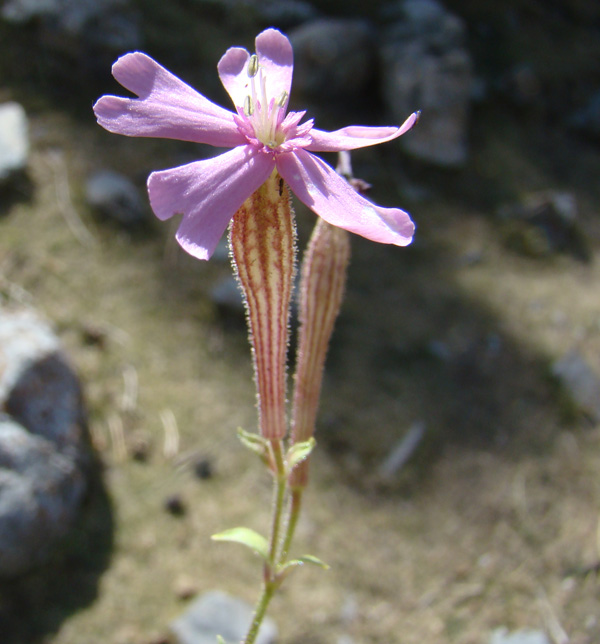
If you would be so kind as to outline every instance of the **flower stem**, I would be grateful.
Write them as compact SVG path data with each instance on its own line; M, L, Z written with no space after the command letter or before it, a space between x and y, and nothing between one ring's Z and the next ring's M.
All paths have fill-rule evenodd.
M290 501L290 507L287 524L286 533L283 540L283 544L281 550L281 562L283 563L287 560L293 538L300 514L303 488L292 489Z
M276 589L274 584L265 581L263 585L263 589L260 597L257 603L254 614L253 619L248 632L242 644L254 644L267 609Z
M256 605L252 622L243 644L252 644L256 638L268 606L279 584L277 573L280 564L285 562L284 554L279 554L281 527L284 510L287 487L287 479L283 451L283 444L281 440L271 440L271 447L276 470L274 477L274 499L272 513L271 532L269 542L269 557L264 567L264 578L262 592Z
M269 563L273 569L278 563L278 556L280 541L281 523L282 519L287 486L282 441L271 441L271 444L276 468L274 484L274 494L273 513L271 530L269 552Z

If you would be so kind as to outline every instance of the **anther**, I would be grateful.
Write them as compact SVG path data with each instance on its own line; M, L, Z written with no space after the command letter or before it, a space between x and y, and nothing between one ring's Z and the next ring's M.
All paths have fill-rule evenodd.
M248 63L247 72L248 76L251 78L256 76L258 72L259 68L258 58L256 54L253 54L250 58Z
M244 100L244 104L243 111L244 109L244 114L248 117L252 115L254 111L252 100L250 96L246 96Z
M284 107L288 97L288 93L287 91L283 91L276 101L275 103L278 107L282 108Z

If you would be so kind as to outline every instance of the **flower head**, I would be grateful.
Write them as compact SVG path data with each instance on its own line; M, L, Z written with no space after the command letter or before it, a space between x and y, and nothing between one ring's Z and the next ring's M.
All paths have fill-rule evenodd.
M163 220L181 212L184 216L175 237L186 251L199 259L209 258L234 214L251 194L276 170L300 200L329 223L377 242L406 246L412 239L414 226L408 214L399 209L378 207L358 194L330 167L312 152L332 152L360 148L392 140L409 131L418 115L412 114L401 127L377 127L351 126L332 132L317 130L310 119L302 123L305 112L287 112L293 69L293 52L289 40L276 29L266 29L255 40L256 55L237 47L229 48L218 63L219 76L237 111L229 111L208 100L142 52L128 53L113 64L113 77L139 98L104 96L93 106L99 124L109 131L123 135L168 138L207 144L232 149L218 156L150 174L148 184L150 203L157 217Z

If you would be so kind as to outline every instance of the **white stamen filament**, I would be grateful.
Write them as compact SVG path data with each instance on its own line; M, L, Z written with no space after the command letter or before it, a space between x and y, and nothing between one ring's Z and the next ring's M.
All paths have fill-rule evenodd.
M247 71L250 82L250 95L245 97L244 104L244 113L251 121L257 139L272 149L278 147L284 140L283 136L277 132L280 111L284 108L289 94L285 90L277 99L269 102L267 97L266 78L261 67L258 62L258 57L254 55L249 58ZM260 92L260 101L256 98ZM255 86L257 81L260 87Z

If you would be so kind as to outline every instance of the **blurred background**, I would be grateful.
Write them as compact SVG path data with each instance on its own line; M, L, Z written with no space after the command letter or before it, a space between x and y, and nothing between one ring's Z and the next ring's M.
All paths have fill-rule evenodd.
M270 483L236 441L235 427L256 428L254 394L242 303L231 274L225 242L208 264L184 256L173 239L177 224L155 222L144 191L147 174L221 152L204 145L113 136L96 125L91 107L102 93L127 94L110 75L111 64L124 52L142 50L203 94L230 109L216 71L217 61L230 45L253 50L255 34L272 25L290 36L296 57L290 109L305 109L321 130L354 125L400 125L411 112L422 110L418 124L398 141L352 153L354 174L372 185L368 196L381 205L406 208L418 227L414 242L406 249L381 246L354 236L347 295L330 350L317 437L319 447L298 546L330 563L332 571L300 571L272 607L282 642L497 644L498 630L532 629L554 644L599 642L598 618L600 415L600 276L596 261L600 232L600 4L586 0L397 0L345 1L268 0L3 0L0 18L0 312L28 311L48 324L80 383L84 420L79 421L91 456L75 462L85 483L74 501L68 524L42 557L0 574L0 630L2 642L153 644L169 640L169 625L196 595L218 587L252 602L258 589L258 563L232 546L210 544L209 534L239 524L266 530ZM299 250L305 247L315 216L297 203ZM15 418L6 398L2 409Z

